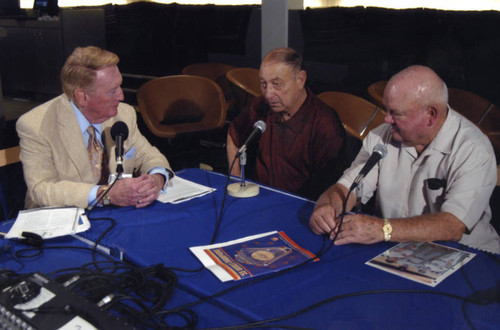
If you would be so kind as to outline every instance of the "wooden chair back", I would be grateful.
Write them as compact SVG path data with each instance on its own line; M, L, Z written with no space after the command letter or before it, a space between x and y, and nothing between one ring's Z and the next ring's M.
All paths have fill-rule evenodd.
M329 106L336 110L347 132L352 135L361 139L365 137L370 130L384 123L385 112L376 105L360 97L348 93L332 91L328 91L318 94L318 97Z
M146 125L155 136L163 138L174 138L180 134L199 132L220 128L224 125L227 113L227 104L221 87L214 81L204 77L189 75L175 75L158 78L147 82L140 87L137 93L137 98L140 111Z
M19 155L20 151L20 147L19 146L15 146L13 147L12 147L0 150L0 167L6 166L15 163L20 162Z
M468 91L455 88L448 88L449 103L450 107L460 113L467 118L477 125L479 125L484 118L485 114L487 114L491 109L492 104L491 102L476 94Z
M370 85L367 90L373 102L378 106L383 109L385 109L385 107L382 101L383 99L383 94L388 81L379 81Z

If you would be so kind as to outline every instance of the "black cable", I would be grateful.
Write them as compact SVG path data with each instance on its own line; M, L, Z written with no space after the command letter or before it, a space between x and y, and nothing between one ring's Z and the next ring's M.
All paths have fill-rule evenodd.
M231 173L237 158L235 156L226 176L226 182L224 188L223 198L221 206L218 217L217 218L216 224L212 237L210 241L210 245L214 243L218 234L222 220L222 216L224 211L225 203L227 195L227 189L231 177L230 173ZM188 269L182 268L170 267L170 269L183 272L191 272L193 273L200 272L206 269L203 265L199 268L195 269Z
M489 304L495 302L500 302L500 281L495 287L480 291L477 290L472 283L469 278L466 272L464 267L462 267L461 272L470 289L474 292L470 295L469 294L470 299L478 300L482 300L485 304ZM467 310L467 304L470 301L463 300L461 307L462 313L466 321L472 330L476 328L472 323L468 315ZM497 262L498 262L497 256L488 252L487 256ZM465 245L461 245L462 248L465 249Z
M208 297L203 297L199 301L169 310L160 310L166 297L163 291L153 297L153 307L148 307L138 298L128 295L116 295L112 302L105 306L106 310L112 309L119 310L119 314L131 314L126 316L136 324L140 323L148 327L155 327L161 324L160 328L169 325L159 316L180 315L186 322L186 328L193 328L197 323L197 314L186 308L219 296L238 288L286 273L299 266L310 261L310 259L298 265L275 274L257 278L252 281L248 281L227 289ZM268 327L294 329L300 328L283 325L267 325L263 323L276 322L299 315L319 306L335 300L366 294L395 293L422 293L443 295L463 300L464 304L468 302L479 304L478 299L466 298L444 293L438 293L431 291L399 290L381 290L377 291L368 291L346 294L326 299L296 312L287 315L238 326L238 328ZM105 253L99 251L100 254L110 259L110 261L97 262L93 256L93 263L86 264L94 266L99 273L106 270L115 271L129 267L135 269L136 267L128 263L116 261ZM126 287L130 287L132 283L138 286L143 285L145 276L153 274L151 269L142 269L136 276L120 273L115 276L106 275L99 279L115 280L117 278L125 279ZM349 192L343 204L343 209L336 233L327 249L323 251L326 236L323 237L323 244L317 256L324 255L331 247L339 234L343 221L347 201L351 192ZM115 225L115 220L111 219L112 225L98 240L93 248L69 247L95 251L97 244ZM40 254L31 255L23 255L23 252L39 250L35 248L26 248L15 253L22 257L36 257ZM98 276L94 274L87 277L86 282L97 283ZM92 291L110 287L99 283L88 290ZM213 238L215 239L221 221L224 201ZM121 301L131 302L140 307L139 311ZM139 298L143 299L148 297L137 290ZM471 327L474 328L465 312L464 316ZM67 248L67 247L43 247L48 249ZM172 291L176 283L175 273L171 272L175 278L172 287ZM111 263L113 267L101 267L107 263ZM151 287L147 287L146 290L154 293ZM224 329L235 328L231 326L217 329ZM493 301L486 301L482 304L490 303ZM142 319L147 316L147 320Z
M24 248L19 250L15 252L16 257L28 259L29 258L37 257L39 256L38 252L40 248L31 247L29 248ZM93 251L93 248L88 247L70 246L45 246L41 248L41 250L45 250L54 249L52 250L61 249L77 249L84 250ZM101 255L111 259L109 260L115 260L110 256L102 251L98 251ZM37 251L37 254L33 255L27 253L33 251Z
M349 197L352 190L350 190L347 195L343 203L343 212L340 216L340 220L337 231L334 237L325 251L320 251L324 248L325 236L323 238L323 243L315 258L311 258L304 261L292 267L284 269L274 273L258 277L252 280L247 281L224 290L209 296L202 297L198 300L164 312L170 312L175 311L179 309L183 309L200 304L211 299L218 297L236 289L247 285L255 283L287 273L305 264L315 260L323 255L333 246L335 241L338 236L341 227L343 222L347 201ZM212 242L215 238L221 221L224 203L223 201L220 213L216 228L213 235ZM231 171L235 163L236 157L235 157L229 170L227 177L227 182L226 182L224 198L225 200L226 193ZM327 237L329 237L329 233Z
M109 261L111 262L102 262L98 265L89 263L79 268L72 268L70 272L60 271L56 273L60 273L55 280L59 282L69 282L67 288L94 303L99 304L100 302L107 301L100 308L114 314L118 314L129 322L138 326L141 325L148 328L164 328L167 324L161 319L157 317L156 313L162 310L172 295L177 282L177 278L174 272L160 264L155 266L140 268L125 262ZM195 320L191 317L186 324L190 327Z
M88 217L89 221L97 221L106 220L111 222L111 225L98 237L94 243L92 257L95 262L96 255L98 248L99 244L104 238L116 225L116 221L114 218L108 217L102 217L92 218Z
M466 306L467 308L467 302L464 300L461 305L461 307L462 313L467 323L470 327L471 329L475 329L475 328L470 320L468 316ZM461 267L461 272L469 287L471 288L473 292L476 291L476 290L468 277L465 272L465 267Z
M5 258L9 257L13 259L18 265L19 263L19 269L15 270L17 272L23 271L21 270L24 269L25 265L17 256L14 252L13 248L11 244L4 244L1 248L0 255ZM6 263L6 261L2 261L2 265Z
M117 175L114 179L112 183L109 185L108 189L100 194L101 195L96 196L95 203L90 203L94 205L91 205L85 209L85 215L89 218L90 218L90 214L101 201L107 196L108 196L109 192L114 186L118 180L119 179L119 175Z
M342 207L342 212L340 215L340 219L338 224L336 227L337 230L334 236L331 240L330 243L326 249L326 250L322 251L324 244L323 242L323 245L316 255L318 258L326 254L331 248L334 244L341 230L346 212L347 202L352 191L351 188L348 192L346 197L343 202ZM328 238L329 239L335 229L334 227L329 233L323 235L324 238Z
M258 327L263 327L264 323L268 323L282 321L305 313L315 308L317 308L325 304L342 299L365 295L386 294L421 294L438 295L464 301L480 305L485 305L485 303L480 301L448 293L425 290L416 290L394 289L385 289L383 290L371 290L349 293L339 295L322 300L298 311L282 316L273 318L239 325L234 325L225 327L213 328L208 328L204 330L208 330L241 329L248 329Z
M100 195L96 196L95 203L90 203L93 205L88 206L85 210L84 216L85 214L89 221L96 220L108 220L113 224L108 228L99 236L94 245L94 251L92 255L93 260L95 261L96 253L98 247L101 240L113 229L116 224L116 222L113 218L109 217L105 217L91 218L90 215L97 205L106 197L117 182L120 176L121 175L117 175L107 189L103 192Z
M225 202L227 194L227 190L231 176L231 173L237 158L235 156L230 167L227 174L227 177L224 189L223 199L222 202L221 207L214 232L212 238L210 242L210 245L214 243L220 227L221 221L222 223L222 218Z
M74 267L58 270L51 273L50 277L55 277L55 281L64 284L65 288L93 303L98 304L101 308L130 322L140 328L171 328L165 321L158 317L157 312L162 310L172 295L177 283L177 277L173 271L160 264L154 266L140 268L128 262L116 260L102 251L97 251L107 260L90 262L78 267ZM178 311L186 322L185 328L194 328L197 323L197 316L194 312L187 310ZM44 250L72 249L94 251L91 247L58 246L54 247L43 247ZM34 255L30 252L38 249L32 247L16 251L21 258L30 258ZM41 308L36 311L43 313L60 313L73 311L59 308L45 309ZM0 276L15 279L15 273L3 271Z

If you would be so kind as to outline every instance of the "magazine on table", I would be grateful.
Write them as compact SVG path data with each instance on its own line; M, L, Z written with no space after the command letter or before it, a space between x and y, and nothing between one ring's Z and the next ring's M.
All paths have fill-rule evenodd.
M295 266L304 262L310 259L318 260L314 254L299 246L289 237L282 231L274 231L251 236L223 243L204 246L192 247L190 249L203 264L208 269L222 281L240 280L277 271Z
M435 243L429 242L409 242L405 243L400 243L365 263L368 265L385 271L429 286L434 287L473 258L475 254Z

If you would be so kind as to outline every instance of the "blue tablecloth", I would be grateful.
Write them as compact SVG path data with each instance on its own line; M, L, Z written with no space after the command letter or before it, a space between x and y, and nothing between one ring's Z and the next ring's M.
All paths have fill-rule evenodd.
M211 296L233 287L237 288L210 299L211 303L248 322L264 320L288 315L315 305L320 305L298 315L276 323L278 324L322 328L433 328L468 328L467 321L477 328L498 328L500 324L500 305L498 301L482 306L466 302L459 298L476 297L483 291L484 295L498 295L500 280L500 268L498 257L473 250L478 255L461 269L434 288L404 279L366 265L365 262L394 245L390 242L366 246L361 245L333 246L318 262L310 263L275 277L263 280L258 278L235 282L222 283L208 270L191 273L179 272L179 287L197 297ZM192 168L177 174L183 178L216 188L214 193L176 205L156 203L144 209L126 208L107 208L96 210L91 217L113 217L118 225L102 240L103 244L122 250L128 260L143 266L160 263L170 267L197 269L202 265L190 251L189 247L209 244L215 229L222 203L226 178L219 174ZM312 234L308 227L308 220L314 206L312 202L262 186L258 197L242 199L227 196L216 243L274 230L282 230L298 244L314 253L319 252L324 244L323 237ZM108 225L102 221L92 221L92 229L83 235L95 241ZM200 319L211 319L213 315L202 307ZM238 325L229 319L218 326Z
M58 275L57 271L73 267L77 268L83 265L94 261L91 249L93 247L71 236L66 236L43 241L43 250L39 253L39 249L22 243L15 240L0 240L0 268L11 270L18 274L27 274L39 272L53 278ZM236 323L242 323L243 319L234 314L215 306L214 304L203 304L203 305L188 307L197 314L202 314L207 313L211 317L200 319L198 323L198 327L215 327L228 321ZM183 290L176 288L163 310L170 310L197 300L199 298ZM170 325L182 327L186 324L185 320L175 315L167 319ZM0 222L0 232L8 232L14 221L9 219L8 221ZM108 258L96 253L96 261L108 260ZM24 251L21 256L16 257L15 253L20 251Z

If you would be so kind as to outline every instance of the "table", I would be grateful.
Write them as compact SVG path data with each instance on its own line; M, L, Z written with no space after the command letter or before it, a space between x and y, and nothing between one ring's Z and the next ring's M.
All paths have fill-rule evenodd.
M42 253L38 255L38 249L34 247L21 243L15 240L0 240L0 270L9 269L19 274L27 274L39 272L53 279L56 272L60 270L72 267L80 267L85 264L93 261L91 246L71 236L67 236L44 241L43 245L44 249ZM214 327L230 320L237 323L243 322L243 319L211 304L206 304L202 306L194 306L189 308L198 314L207 313L212 317L199 320L198 325L202 327ZM176 288L164 309L171 309L177 306L187 304L199 298L187 292ZM173 326L177 326L181 327L186 324L185 320L175 315L168 318L167 322ZM0 232L7 232L13 224L13 220L0 222ZM111 257L105 257L100 254L96 254L95 261L101 261L112 259L119 260ZM23 257L15 258L15 252L24 251ZM0 321L2 316L0 313Z
M279 276L261 280L257 277L239 282L221 282L208 270L190 273L179 271L179 289L197 297L216 296L201 304L200 321L216 317L207 308L216 307L241 319L242 323L226 320L217 326L232 326L284 316L318 305L296 316L271 324L316 328L403 328L407 329L436 328L469 328L468 322L480 329L497 328L500 324L500 306L499 301L500 269L499 256L461 247L478 254L474 259L434 288L410 281L365 265L367 261L395 244L384 242L368 246L358 245L334 246L317 262L307 264ZM226 179L223 175L197 169L189 169L177 174L183 178L217 188L214 193L176 205L156 203L144 209L124 208L97 208L91 217L114 217L118 225L101 241L106 245L122 251L126 259L143 266L159 263L178 268L197 269L202 265L189 251L189 247L210 244L222 204ZM314 206L313 202L262 186L258 197L244 199L226 197L219 233L215 241L221 242L274 230L284 230L296 243L314 253L321 250L324 243L322 236L315 235L308 229L308 220ZM103 222L93 221L91 230L83 235L94 240L107 228ZM481 306L463 301L467 297L477 297L491 295L496 302ZM229 289L228 293L218 294Z

